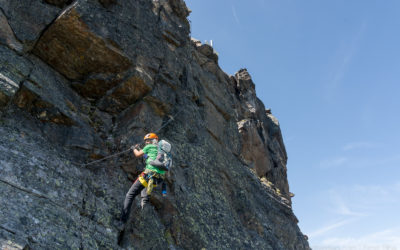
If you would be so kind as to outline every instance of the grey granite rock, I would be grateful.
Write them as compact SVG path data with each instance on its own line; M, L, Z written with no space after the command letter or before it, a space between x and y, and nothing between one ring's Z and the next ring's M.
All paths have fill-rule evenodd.
M30 51L36 42L48 25L52 23L59 13L60 9L54 6L44 3L44 1L31 0L21 1L0 0L0 8L7 19L8 23L19 42L23 43L24 51Z
M0 0L0 26L5 27L0 33L0 110L0 191L3 195L0 199L0 247L8 249L233 249L309 249L308 242L297 225L298 221L291 208L291 199L287 176L287 155L278 121L257 97L254 84L247 70L241 69L233 76L229 76L218 66L218 57L213 48L190 38L190 28L187 17L190 12L182 0L168 0L106 1L100 0L54 1L29 1L29 7L15 1ZM130 146L142 142L144 134L155 131L162 138L172 142L174 165L166 175L167 197L162 197L157 187L152 196L150 205L141 210L139 197L135 201L125 230L121 234L120 212L125 194L144 166L140 159L135 159L129 150ZM105 156L111 156L104 161L95 161Z
M23 81L28 78L32 69L32 63L26 58L22 57L18 55L13 51L7 48L0 45L0 110L4 109L15 95Z

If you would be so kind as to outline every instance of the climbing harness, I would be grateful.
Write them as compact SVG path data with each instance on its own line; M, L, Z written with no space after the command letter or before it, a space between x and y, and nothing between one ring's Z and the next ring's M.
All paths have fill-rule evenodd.
M98 160L93 161L85 164L81 164L81 166L86 166L91 165L95 163L101 162L101 161L109 159L117 156L120 155L124 154L132 150L130 149L132 148L127 149L127 150L116 153L100 159ZM170 116L170 119L163 125L160 128L153 133L156 134L169 124L169 123L173 121L176 116L182 111L184 106L182 106L174 115Z
M142 172L138 178L138 179L143 186L147 188L146 192L147 192L148 195L150 195L154 187L158 186L156 185L163 181L163 175L160 174L150 170L144 170L146 171Z

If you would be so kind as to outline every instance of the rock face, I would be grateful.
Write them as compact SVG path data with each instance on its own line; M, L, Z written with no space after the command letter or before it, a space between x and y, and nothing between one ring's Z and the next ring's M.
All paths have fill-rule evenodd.
M229 76L220 69L217 56L212 47L190 38L190 27L187 18L190 12L182 0L139 0L135 1L97 0L18 1L0 0L0 193L0 248L5 249L278 249L309 249L308 242L297 226L297 220L292 211L286 172L287 157L278 121L267 111L256 95L253 81L246 70L242 69L233 76ZM168 197L161 197L156 189L151 199L152 205L141 209L137 198L124 234L120 234L117 223L124 198L132 182L143 169L143 164L129 153L89 165L82 164L128 149L132 145L141 141L144 134L154 131L173 144L174 165L167 175Z

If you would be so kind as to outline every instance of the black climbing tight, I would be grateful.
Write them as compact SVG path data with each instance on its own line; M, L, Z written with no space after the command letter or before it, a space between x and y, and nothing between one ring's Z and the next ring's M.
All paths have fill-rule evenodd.
M141 184L141 182L137 179L130 188L126 195L123 208L121 219L124 223L128 220L132 204L136 196L140 193L141 193L141 202L142 208L149 202L149 198L150 198L145 187Z

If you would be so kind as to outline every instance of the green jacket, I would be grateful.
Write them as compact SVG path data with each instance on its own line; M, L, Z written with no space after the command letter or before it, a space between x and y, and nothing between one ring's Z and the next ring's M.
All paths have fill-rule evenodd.
M148 156L146 160L146 169L156 172L160 174L165 174L165 171L157 168L157 167L151 165L149 162L155 160L157 156L158 152L158 146L153 144L148 144L143 148L143 152Z

